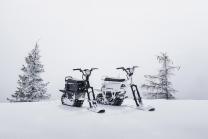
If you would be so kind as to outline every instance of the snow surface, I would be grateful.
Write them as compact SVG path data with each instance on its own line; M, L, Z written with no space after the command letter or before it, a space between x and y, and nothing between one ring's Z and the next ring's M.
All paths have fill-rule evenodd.
M169 100L171 101L163 100L145 100L145 104L150 104L156 108L156 112L148 112L137 110L133 108L127 107L127 105L134 105L133 100L128 99L121 107L111 106L102 106L106 109L106 113L102 114L93 113L87 110L88 106L87 101L82 108L75 108L61 105L59 101L38 102L30 103L0 103L0 139L80 139L84 138L89 139L129 139L169 139L208 139L208 100Z

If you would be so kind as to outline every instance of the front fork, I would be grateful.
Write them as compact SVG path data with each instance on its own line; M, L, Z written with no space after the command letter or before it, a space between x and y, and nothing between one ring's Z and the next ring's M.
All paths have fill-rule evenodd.
M137 106L140 106L142 103L142 99L138 90L137 85L133 84L130 85L134 99L135 102Z
M88 101L90 106L90 108L95 107L97 106L96 99L95 101L95 96L93 87L89 87L87 90Z

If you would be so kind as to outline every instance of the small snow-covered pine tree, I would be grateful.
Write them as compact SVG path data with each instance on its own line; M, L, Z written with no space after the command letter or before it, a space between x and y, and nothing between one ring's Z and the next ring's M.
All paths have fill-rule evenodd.
M160 70L159 71L158 75L145 75L146 81L146 83L142 85L142 89L143 88L147 90L146 95L147 97L152 99L153 98L159 99L163 98L168 99L173 99L175 98L174 94L176 91L172 86L172 82L169 80L171 75L175 75L173 74L173 70L178 69L178 70L181 69L177 66L173 66L173 62L172 61L166 53L161 53L161 55L157 56L157 59L159 63L161 63L162 66Z
M40 61L39 48L38 44L36 43L35 47L29 54L25 59L26 65L23 65L22 69L21 70L23 71L23 75L19 75L18 85L17 89L14 94L10 95L12 96L12 98L8 98L9 101L14 102L23 102L38 101L42 99L48 99L50 98L50 94L47 94L47 87L48 83L44 83L43 79L41 78L40 74L44 72L44 70L43 66Z

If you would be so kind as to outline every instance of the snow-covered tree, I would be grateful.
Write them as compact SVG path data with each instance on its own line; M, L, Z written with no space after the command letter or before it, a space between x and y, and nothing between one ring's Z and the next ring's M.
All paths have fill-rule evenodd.
M23 102L38 101L42 99L46 99L50 98L50 94L47 94L47 87L48 83L45 83L41 77L40 74L44 72L44 70L43 66L40 61L40 57L39 52L40 52L38 44L36 43L35 47L29 54L25 59L26 65L23 65L21 69L23 71L23 75L19 75L18 85L17 89L14 94L10 95L12 96L12 98L8 98L9 101L14 102Z
M148 98L152 98L161 99L159 98L173 99L175 98L174 93L177 91L172 87L172 83L170 80L170 76L173 75L173 70L177 69L178 70L181 68L177 66L173 66L173 62L166 53L161 53L161 55L157 56L157 58L158 62L162 65L160 70L159 71L158 75L145 75L146 81L146 83L142 85L142 88L147 90L146 94L145 94Z

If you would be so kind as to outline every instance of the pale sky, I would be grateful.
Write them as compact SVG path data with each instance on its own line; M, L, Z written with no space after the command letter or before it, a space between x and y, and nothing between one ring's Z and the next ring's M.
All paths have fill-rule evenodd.
M78 78L80 74L72 71L72 68L83 67L83 68L96 67L101 68L92 75L92 85L98 88L101 86L101 78L103 75L122 76L122 72L115 71L115 68L119 66L126 66L137 65L141 67L135 72L135 83L140 86L144 81L144 74L156 74L160 65L156 62L156 55L162 52L167 52L173 60L175 64L181 66L181 71L175 72L175 76L172 79L175 89L179 91L176 95L177 98L184 99L208 99L208 41L208 2L204 0L107 0L10 0L0 0L0 62L1 66L0 71L0 101L3 101L15 91L17 86L18 74L21 74L20 68L24 62L24 58L34 46L38 39L42 57L41 61L45 66L46 71L43 75L45 80L51 82L48 88L49 93L55 98L61 94L58 90L64 88L64 77L68 75L72 75Z

